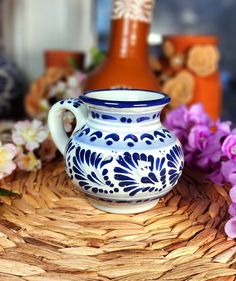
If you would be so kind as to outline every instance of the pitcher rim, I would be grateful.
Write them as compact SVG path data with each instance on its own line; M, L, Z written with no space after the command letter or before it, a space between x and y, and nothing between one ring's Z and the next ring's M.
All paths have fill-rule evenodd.
M84 92L79 98L85 103L93 105L109 107L124 108L145 107L150 107L164 105L169 103L170 102L170 98L169 96L162 92L143 89L100 89L98 90L93 90ZM162 97L157 99L144 100L136 101L128 101L120 100L120 101L108 99L100 99L93 97L89 97L86 95L93 93L106 92L109 91L121 91L140 92L144 92L162 95Z

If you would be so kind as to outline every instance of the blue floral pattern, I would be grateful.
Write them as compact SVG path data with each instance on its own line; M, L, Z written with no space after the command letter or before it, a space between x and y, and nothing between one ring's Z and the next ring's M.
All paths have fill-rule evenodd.
M169 191L167 190L176 184L183 170L183 153L182 149L179 145L175 145L170 148L166 154L158 153L156 155L134 152L135 153L125 152L121 154L117 151L113 151L112 155L100 153L98 153L89 149L85 149L73 142L73 138L68 144L66 151L66 160L67 172L72 180L75 180L85 191L91 194L108 194L119 193L128 194L131 201L137 200L142 195L152 193L152 197L148 199L157 198L158 194L164 194Z
M58 114L65 110L69 110L73 112L76 117L76 126L73 133L65 149L60 150L65 153L65 160L66 172L75 185L89 197L92 204L96 207L106 211L123 212L125 208L120 206L116 209L115 204L142 204L129 209L129 212L139 211L145 210L153 206L157 203L158 199L168 193L177 182L182 172L184 155L179 141L173 134L162 126L160 119L160 113L161 107L156 107L156 105L160 105L164 106L170 99L166 96L160 99L140 101L138 96L136 101L127 102L107 101L99 99L86 98L82 95L81 100L77 99L64 100L59 102ZM64 134L63 144L68 141L65 134ZM139 109L148 106L150 110ZM107 203L96 203L96 201L106 201ZM62 136L59 134L58 139Z
M156 191L162 191L166 186L166 170L164 167L165 157L160 158L160 157L155 158L151 155L147 155L143 153L133 153L125 152L123 156L118 157L117 161L120 166L114 168L115 175L115 179L119 182L119 186L124 188L124 192L128 192L130 197L140 193Z
M183 151L181 147L177 145L175 145L166 156L168 161L167 164L167 166L171 169L168 171L169 179L170 183L172 186L176 184L181 174L183 169L184 163L183 159L184 159Z
M75 156L73 156L73 166L72 171L73 169L75 179L78 180L78 184L86 190L90 190L94 193L109 193L101 187L105 185L110 187L114 187L114 184L109 180L108 173L107 165L114 159L111 157L104 159L101 153L98 154L89 150L82 149L79 145L76 149Z

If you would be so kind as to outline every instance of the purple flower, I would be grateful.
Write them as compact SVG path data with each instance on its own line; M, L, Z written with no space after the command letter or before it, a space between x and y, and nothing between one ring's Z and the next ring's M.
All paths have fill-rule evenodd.
M188 110L186 106L181 106L169 112L166 117L165 122L165 126L171 130L179 128L180 129L186 129L188 126Z
M225 225L225 231L227 235L231 238L236 238L236 217L232 217Z
M180 141L182 145L185 145L187 138L188 134L187 130L180 129L174 128L172 129L170 129L176 136Z
M226 134L224 131L215 131L217 132L212 132L209 136L203 151L199 152L198 157L197 155L196 163L199 167L206 168L211 168L215 169L215 165L220 163L222 156L222 148L221 150L222 144L222 140L225 138Z
M201 104L196 104L188 108L183 106L168 113L166 120L166 125L170 130L174 131L182 143L185 156L185 162L190 166L203 170L207 177L215 183L220 184L227 182L233 185L232 189L230 191L230 195L232 203L229 207L229 214L233 217L225 224L225 231L229 237L236 238L236 129L231 129L232 124L230 121L222 122L218 119L215 123L210 119L209 115L205 112Z
M220 168L215 168L215 169L212 173L208 174L207 178L211 180L213 182L217 184L222 184L224 180L223 174L221 172Z
M229 193L231 199L233 203L236 203L236 185L234 185L231 189Z
M212 122L209 116L204 110L203 105L199 103L193 105L189 108L188 115L188 122L193 123L191 124L205 125L210 127L212 124Z
M222 145L222 153L229 158L229 159L234 161L235 163L236 161L236 135L231 135L227 136Z
M232 185L236 185L236 163L230 160L227 161L222 163L221 170L222 173L225 179L225 182L228 182L232 184Z
M232 132L231 131L232 122L228 121L220 122L219 118L216 122L217 131L219 131L226 134L223 135L228 135Z
M195 150L197 149L201 151L205 148L207 144L208 138L210 135L211 133L210 128L204 125L194 125L196 126L192 127L189 133L188 140L188 147L189 145L190 149Z
M236 216L236 203L232 203L229 207L229 209L228 210L230 215L234 217Z
M185 156L184 154L185 158L184 159L186 163L187 164L191 166L195 165L194 164L195 158L195 154L196 154L195 152L191 150L187 150L185 146L185 152L184 150Z
M188 110L186 106L182 106L178 108L173 110L168 113L165 120L164 125L175 134L183 145L184 145L187 139L188 129Z

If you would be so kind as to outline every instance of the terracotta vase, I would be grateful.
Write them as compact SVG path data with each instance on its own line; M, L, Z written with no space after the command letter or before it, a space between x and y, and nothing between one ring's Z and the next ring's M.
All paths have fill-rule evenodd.
M111 19L111 32L110 43L106 59L94 72L90 74L85 85L85 90L89 90L111 88L130 88L154 90L159 90L158 80L152 72L149 63L147 38L149 31L152 11L154 4L154 0L145 0L141 1L133 0L113 0L113 6Z
M46 50L44 55L45 63L45 69L49 68L50 67L54 67L70 69L80 69L82 70L84 66L84 54L76 51L62 50Z
M164 72L168 73L169 77L171 72L172 86L174 90L174 78L176 83L175 88L180 87L177 81L184 71L185 77L185 86L192 90L192 95L185 101L189 105L199 102L203 104L205 109L214 120L219 117L221 113L222 101L222 91L218 66L219 57L218 44L218 38L214 36L203 35L173 35L164 37L164 50L166 57L167 65ZM168 93L168 84L162 88L171 96L171 93ZM190 82L191 75L193 79L193 82L187 83L187 79ZM167 80L169 86L171 82ZM192 83L192 86L188 85ZM177 101L176 105L178 105Z

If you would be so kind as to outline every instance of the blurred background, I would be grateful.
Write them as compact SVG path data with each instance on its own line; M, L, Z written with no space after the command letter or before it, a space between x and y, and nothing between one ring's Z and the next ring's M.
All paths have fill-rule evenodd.
M2 65L10 64L17 81L17 87L22 87L23 96L30 83L44 72L44 51L50 49L76 50L85 53L85 64L89 64L91 60L90 53L91 47L97 47L106 53L108 44L110 25L111 0L39 0L0 0L0 45ZM163 39L163 35L172 34L211 34L219 36L221 56L220 67L221 79L224 89L222 118L236 122L236 56L235 52L236 46L236 19L235 15L236 5L236 0L180 0L158 0L156 2L151 30L149 37L150 54L158 57L160 50L160 45Z

